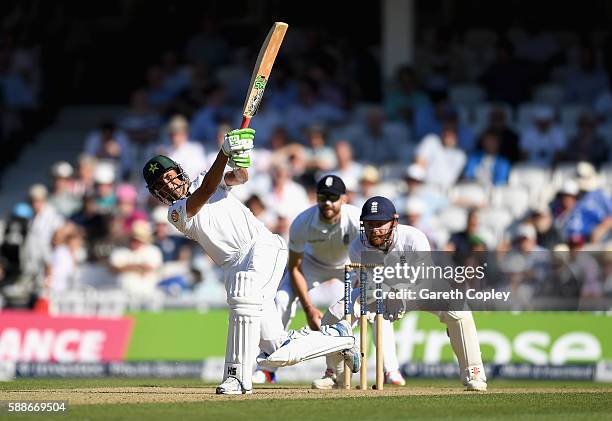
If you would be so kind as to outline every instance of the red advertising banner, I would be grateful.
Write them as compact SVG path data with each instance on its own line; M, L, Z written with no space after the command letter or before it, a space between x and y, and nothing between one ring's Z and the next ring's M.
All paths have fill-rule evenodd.
M133 325L133 319L127 318L54 317L37 313L13 311L2 311L0 315L0 361L31 362L59 362L63 363L98 362L124 361Z

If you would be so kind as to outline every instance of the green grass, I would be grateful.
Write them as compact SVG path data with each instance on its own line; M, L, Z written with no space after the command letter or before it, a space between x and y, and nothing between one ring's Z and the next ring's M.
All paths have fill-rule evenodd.
M196 387L208 386L212 388L212 384L203 384L201 380L189 378L187 379L173 378L169 379L155 378L132 378L108 377L106 378L99 378L87 379L81 378L75 379L53 378L43 378L19 379L9 382L0 382L0 392L3 390L31 390L85 388L106 387Z
M422 419L460 419L529 420L586 419L591 420L612 419L612 385L586 382L528 381L497 380L490 382L490 389L509 388L508 393L470 393L451 395L379 397L352 395L344 397L336 395L326 399L273 399L261 400L249 399L233 401L227 399L197 402L130 404L71 405L68 414L51 417L38 415L10 415L11 420L42 419L65 420L69 419L88 420L144 420L148 421L165 420L239 420L243 421L272 419L276 421L301 420L323 420L328 419L336 421ZM112 378L108 379L37 379L0 383L0 390L32 389L36 390L70 388L145 386L186 387L203 387L202 383L194 379L134 379ZM406 387L458 387L457 382L452 380L426 380L412 379ZM549 387L561 389L552 393L524 393L521 389ZM562 389L590 388L597 391L583 393Z
M564 395L551 393L534 395L484 395L392 397L368 398L302 400L266 400L252 401L155 404L133 404L72 406L68 416L62 415L45 419L118 420L207 420L294 420L315 421L329 419L334 421L423 419L470 420L477 419L498 420L534 420L581 419L588 420L611 419L610 394L590 393ZM15 420L41 418L36 416L25 417L11 416Z
M0 390L33 390L108 387L215 387L215 384L205 384L200 380L192 378L171 378L167 379L159 378L132 378L111 377L107 378L78 378L74 379L54 378L41 378L19 379L9 382L0 382ZM498 379L487 382L492 391L497 387L502 388L543 388L547 387L564 388L599 388L612 394L612 384L583 381L524 380L515 380ZM408 379L407 387L430 387L451 388L460 387L458 379ZM266 388L296 387L304 384L283 383L272 386L262 386Z

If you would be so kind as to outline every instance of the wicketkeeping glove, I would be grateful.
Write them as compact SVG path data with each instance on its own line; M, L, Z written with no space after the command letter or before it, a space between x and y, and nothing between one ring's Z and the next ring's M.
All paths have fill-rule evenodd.
M384 311L383 315L384 319L389 320L393 322L402 318L405 313L406 309L406 305L405 300L401 299L392 299L386 298L384 301Z
M222 145L222 150L225 155L231 157L234 155L243 153L253 149L253 145L255 130L250 128L246 128L244 129L239 129L233 130L225 134L224 141Z

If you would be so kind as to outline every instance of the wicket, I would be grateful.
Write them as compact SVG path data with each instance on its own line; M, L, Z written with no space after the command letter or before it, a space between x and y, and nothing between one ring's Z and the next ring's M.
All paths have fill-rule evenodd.
M368 387L367 382L367 305L363 305L367 302L368 282L368 269L378 266L373 264L345 264L344 281L344 319L352 324L352 274L355 269L359 272L360 302L360 346L362 357L362 367L360 373L360 388L365 391ZM375 389L379 390L383 390L384 379L383 364L382 337L383 305L381 295L379 290L376 301L376 315L375 319L376 333L375 341L376 347L376 376ZM347 365L345 365L344 376L344 389L351 389L351 372ZM380 289L382 285L376 284L375 289Z

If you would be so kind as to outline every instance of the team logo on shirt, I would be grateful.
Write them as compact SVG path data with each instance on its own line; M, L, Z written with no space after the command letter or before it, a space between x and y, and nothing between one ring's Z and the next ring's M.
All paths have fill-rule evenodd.
M174 209L171 213L171 217L172 221L176 223L179 219L179 215L177 211L175 210Z
M378 211L378 202L375 201L371 203L371 213L377 213Z

